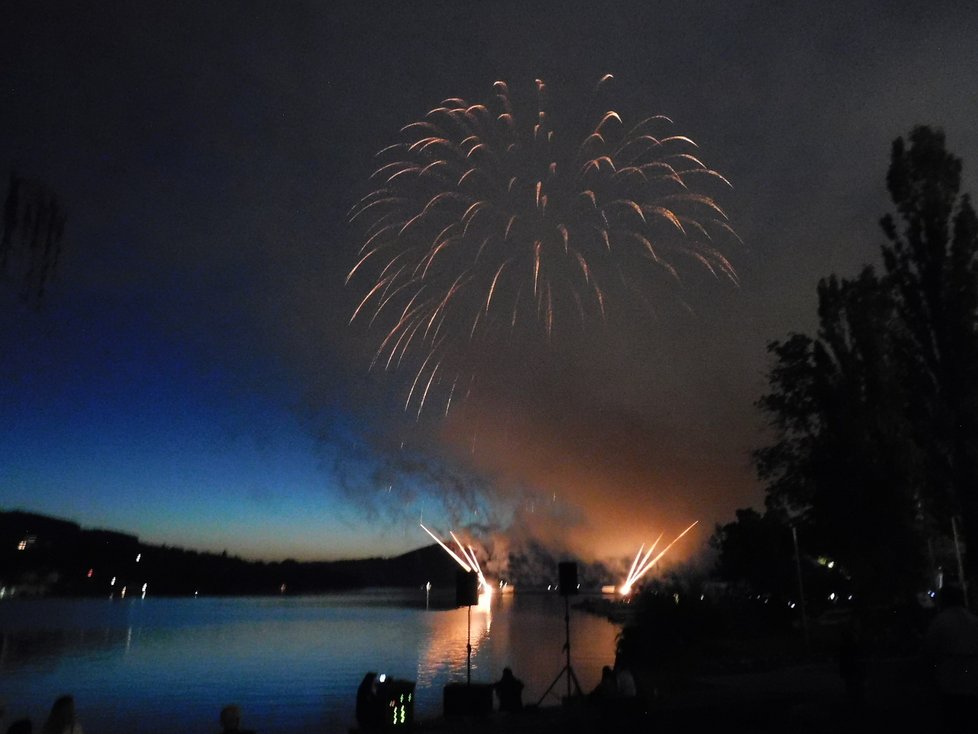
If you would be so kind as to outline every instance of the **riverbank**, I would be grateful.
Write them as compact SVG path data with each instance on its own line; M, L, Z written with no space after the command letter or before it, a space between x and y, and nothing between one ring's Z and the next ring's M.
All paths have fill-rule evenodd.
M927 694L916 661L910 657L869 661L865 698L859 707L849 702L835 663L815 662L750 674L699 676L678 684L658 699L633 706L620 705L596 706L581 698L563 706L531 707L518 714L494 713L487 717L443 717L418 723L414 730L432 734L527 732L596 734L610 731L688 730L697 731L710 729L725 732L852 732L884 728L895 730L931 729L939 713Z

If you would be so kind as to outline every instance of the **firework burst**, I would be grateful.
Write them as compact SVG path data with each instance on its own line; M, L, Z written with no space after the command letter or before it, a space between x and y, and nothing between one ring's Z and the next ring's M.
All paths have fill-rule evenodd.
M401 128L402 141L381 150L372 180L376 188L353 207L349 220L363 231L362 247L346 281L363 290L350 322L363 319L381 334L371 368L412 371L404 409L420 412L435 389L444 394L446 414L461 391L471 387L475 361L520 334L550 339L557 328L601 323L616 302L646 291L655 274L678 280L684 260L695 263L717 276L736 280L735 271L717 244L735 235L717 201L700 191L710 180L729 187L727 179L701 162L692 139L675 133L670 119L658 115L631 122L612 109L589 117L583 135L562 134L551 121L546 84L537 79L534 102L522 113L505 82L496 81L491 102L471 104L459 98L446 99L420 120ZM606 75L595 90L594 98L612 76Z

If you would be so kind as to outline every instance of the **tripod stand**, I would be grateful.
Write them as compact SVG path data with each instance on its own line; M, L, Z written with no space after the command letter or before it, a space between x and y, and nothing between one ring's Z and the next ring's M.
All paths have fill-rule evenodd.
M565 604L565 643L563 648L566 653L566 663L553 681L541 697L537 704L539 706L566 673L566 698L570 700L571 694L571 683L573 682L577 695L581 696L581 689L577 677L571 664L570 645L569 604L569 597L565 592L564 596Z
M471 654L472 650L471 641L471 605L467 605L467 643L466 647L467 653L467 677L466 684L471 686Z

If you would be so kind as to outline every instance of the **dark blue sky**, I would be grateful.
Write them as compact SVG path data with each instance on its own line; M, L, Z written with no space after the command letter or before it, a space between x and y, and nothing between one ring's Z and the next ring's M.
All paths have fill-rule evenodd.
M877 219L889 209L884 184L890 141L921 122L941 126L965 166L965 188L974 192L978 150L975 112L978 12L955 4L648 2L621 3L426 3L12 3L0 28L0 165L43 181L60 195L69 213L63 265L40 312L24 309L6 286L0 310L0 507L34 510L137 533L146 540L267 557L322 558L403 551L426 542L416 525L420 512L441 528L476 522L517 542L531 536L590 555L622 554L658 533L701 520L699 543L737 507L761 501L747 453L763 441L762 420L751 405L764 388L765 342L814 325L815 284L828 273L850 274L877 257ZM652 315L633 313L590 341L563 352L535 345L496 369L497 390L452 420L424 417L418 424L402 412L403 375L367 375L376 338L347 323L358 296L342 285L360 243L345 214L367 187L375 153L446 96L486 100L496 78L518 87L545 78L563 109L573 109L608 71L624 108L669 115L735 187L722 201L745 245L730 252L741 286L690 275L681 294L691 312L666 293Z

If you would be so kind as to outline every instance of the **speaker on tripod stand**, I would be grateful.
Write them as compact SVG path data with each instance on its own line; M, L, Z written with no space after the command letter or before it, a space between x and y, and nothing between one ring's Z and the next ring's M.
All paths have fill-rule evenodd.
M539 706L557 684L562 677L566 676L566 701L570 700L572 692L572 681L577 695L581 696L581 688L571 663L569 611L569 597L578 593L577 567L576 562L560 562L558 566L558 588L560 595L564 598L565 610L564 620L565 624L565 642L563 648L566 655L566 663L554 680L541 697L537 705Z
M479 579L477 573L473 571L469 572L458 570L456 576L456 590L455 607L465 606L469 607L478 605L479 601L478 596Z
M448 683L444 688L443 699L445 715L485 716L492 712L493 688L490 684L473 684L471 680L471 607L479 605L479 580L477 572L468 572L459 570L456 576L456 607L467 606L467 676L465 684L457 683Z
M477 573L473 571L466 572L459 570L456 576L456 607L466 606L468 619L467 636L467 684L471 684L471 607L479 604L478 591L479 582Z

